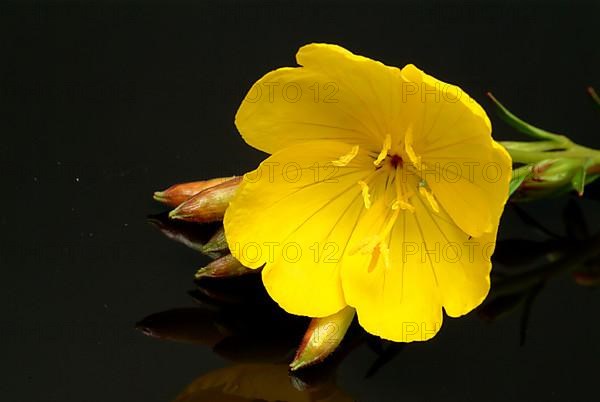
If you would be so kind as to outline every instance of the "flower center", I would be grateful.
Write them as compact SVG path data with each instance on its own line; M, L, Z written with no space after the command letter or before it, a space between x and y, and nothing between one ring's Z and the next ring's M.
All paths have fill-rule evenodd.
M401 156L396 154L390 156L390 164L393 169L400 168L404 167L403 166L403 160Z
M373 161L375 169L367 178L356 183L360 186L365 209L370 209L379 197L383 196L388 208L384 220L376 233L364 239L353 248L351 254L359 252L372 254L368 269L369 272L373 271L378 264L379 260L383 258L383 264L386 269L389 265L389 252L386 239L391 235L394 226L401 213L415 213L414 202L418 202L414 197L425 200L434 214L440 212L439 206L435 198L425 180L421 179L420 172L422 162L420 157L413 148L414 141L412 127L409 127L402 142L396 146L392 146L392 140L390 135L386 135L381 150ZM378 193L373 200L369 187L371 182L378 173L383 173L386 177L385 194ZM333 163L337 165L343 165L356 156L358 150L353 148L351 152ZM408 180L406 174L416 174L417 180L412 179Z

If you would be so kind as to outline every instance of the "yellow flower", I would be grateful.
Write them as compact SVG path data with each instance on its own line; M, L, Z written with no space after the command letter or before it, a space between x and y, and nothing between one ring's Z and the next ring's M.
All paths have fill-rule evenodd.
M441 82L411 65L398 69L352 53L336 45L312 44L302 47L297 54L298 68L280 68L265 75L252 87L236 114L236 124L247 144L272 155L246 176L224 217L226 237L235 257L248 268L264 267L261 277L270 296L288 313L317 317L332 315L349 305L355 308L361 325L369 332L386 339L405 342L430 339L442 324L442 307L449 316L458 317L470 311L482 302L489 290L490 259L499 222L507 198L512 163L506 151L491 138L491 125L485 111L458 87Z

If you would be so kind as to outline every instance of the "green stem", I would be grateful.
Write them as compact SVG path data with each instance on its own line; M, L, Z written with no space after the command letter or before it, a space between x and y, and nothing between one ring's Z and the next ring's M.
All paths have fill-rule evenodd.
M500 143L509 153L515 166L509 189L511 196L516 193L515 199L526 200L542 198L575 189L579 195L583 195L585 186L600 177L600 150L593 149L576 144L566 136L549 132L534 126L517 117L501 104L492 94L487 93L495 105L499 116L518 131L538 141L506 141ZM597 94L589 87L590 94L595 101L600 103Z
M574 159L581 159L590 161L590 173L598 173L600 164L600 150L590 148L575 144L571 142L565 148L564 143L559 145L555 143L553 147L547 141L540 142L540 149L535 150L535 147L528 145L536 142L500 142L507 150L513 159L513 163L534 164L547 160L553 160L565 158ZM550 146L549 150L540 150L546 146ZM556 150L550 150L552 148L560 148Z

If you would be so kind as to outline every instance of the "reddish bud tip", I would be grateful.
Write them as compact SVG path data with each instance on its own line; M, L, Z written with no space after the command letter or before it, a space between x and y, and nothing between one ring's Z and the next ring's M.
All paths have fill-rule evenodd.
M218 178L208 180L182 183L174 185L163 191L158 191L154 193L153 198L157 201L172 207L176 207L192 197L202 191L230 180L236 176L232 177Z
M206 189L200 192L181 204L175 209L169 213L169 218L201 223L212 222L222 220L230 201L235 194L243 177L234 177L215 186Z
M348 306L337 313L327 317L317 318L313 318L306 332L294 359L289 368L293 371L309 366L322 361L334 351L339 345L343 339L351 323L355 313L354 309Z
M245 275L251 273L255 272L255 270L245 267L234 257L230 254L228 254L211 262L206 266L198 270L194 277L197 279L208 277L209 278L225 278Z

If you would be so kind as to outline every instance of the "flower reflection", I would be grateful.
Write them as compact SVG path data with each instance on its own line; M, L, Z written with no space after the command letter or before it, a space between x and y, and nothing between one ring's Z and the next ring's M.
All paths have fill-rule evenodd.
M156 228L166 237L172 240L204 254L212 258L216 258L220 256L220 252L227 249L224 239L220 237L222 230L215 229L219 226L215 224L194 225L187 222L178 221L169 219L167 213L148 216L147 220L149 224Z
M269 300L259 286L255 286L248 280L239 281L231 279L220 283L216 281L201 281L196 291L190 293L199 305L195 307L176 308L153 314L143 319L135 326L145 334L157 339L197 344L210 347L217 355L235 362L284 362L293 352L308 324L308 320L290 316L279 309Z
M353 401L335 384L336 367L354 348L366 339L370 342L375 342L371 337L359 331L350 331L333 357L323 364L297 375L290 375L288 363L304 333L309 321L307 318L288 315L269 298L256 277L237 278L227 280L203 279L197 282L198 288L190 294L198 305L194 307L176 308L149 315L135 326L146 335L158 339L208 346L219 356L232 362L231 366L215 370L201 376L192 383L176 398L176 402L193 401ZM382 365L379 361L374 371Z
M321 401L339 402L352 401L353 399L338 388L332 379L310 386L297 377L289 377L287 364L247 363L249 364L237 364L210 372L199 377L181 392L174 402L194 402L201 401L222 402L253 401L284 401L288 402Z
M547 228L519 207L514 208L515 212L528 227L545 235L545 240L539 241L517 238L498 241L495 262L504 265L504 269L498 264L493 272L491 292L486 301L478 311L482 318L491 320L522 307L521 330L521 343L524 343L532 305L537 296L549 280L558 274L570 272L577 284L585 286L594 286L600 284L600 233L590 234L578 202L571 198L563 212L564 236L558 235Z
M157 339L197 344L210 347L214 353L231 362L232 366L203 375L178 396L178 401L309 400L351 400L335 387L335 372L340 363L359 346L367 346L375 355L372 366L364 369L365 377L374 375L409 345L387 342L363 332L354 322L333 356L319 366L301 370L302 380L288 373L288 365L309 324L309 319L287 314L270 299L256 274L227 278L200 277L196 281L196 287L190 294L196 303L195 307L176 308L153 314L141 320L137 326L144 334ZM569 273L579 286L597 286L600 282L600 232L591 233L577 201L572 198L563 211L564 235L556 234L534 219L518 206L513 209L527 227L545 235L542 241L512 238L498 241L490 295L478 310L478 316L486 320L494 320L506 314L521 312L521 341L524 342L532 304L549 280L562 273ZM162 231L172 235L176 229L163 227Z

